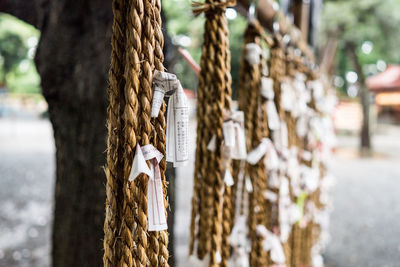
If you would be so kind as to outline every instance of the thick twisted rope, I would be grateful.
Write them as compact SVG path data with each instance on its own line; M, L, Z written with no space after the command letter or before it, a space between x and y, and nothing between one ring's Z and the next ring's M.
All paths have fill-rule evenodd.
M228 260L230 256L229 237L232 228L233 220L232 211L234 210L233 206L232 197L232 186L224 186L223 200L222 221L221 248L221 254L222 258L221 265L223 267L228 267ZM224 91L225 93L224 106L226 111L231 111L232 99L231 101L232 90L231 88L232 80L230 72L231 68L230 63L231 57L229 47L229 38L225 38L225 49L224 53L226 70L224 73L225 87ZM228 36L229 32L227 20L223 25L224 36ZM232 172L231 164L231 160L229 160L229 171Z
M163 67L164 57L163 53L164 39L162 31L161 8L161 0L152 1L153 6L149 6L145 11L149 11L153 8L154 13L152 16L154 25L154 37L155 41L154 46L154 70L164 71L164 65ZM163 102L158 117L152 120L152 124L154 125L155 133L155 137L153 142L158 150L165 155L166 151L165 147L166 143L166 134L165 136L166 123L164 114L166 110L164 100ZM159 266L168 266L168 260L169 256L168 247L168 232L166 230L158 232L158 244L159 248L158 255L158 260ZM165 175L166 167L166 162L164 157L159 164L161 175L161 179L163 184L164 202L165 208L168 208L167 193L167 183ZM150 11L149 15L151 15Z
M124 167L124 177L127 182L130 173L136 146L138 142L138 136L140 131L138 117L141 108L138 100L138 96L141 89L139 82L140 66L141 42L140 38L142 29L141 22L143 15L143 3L140 1L130 1L126 5L127 10L126 45L126 54L125 77L126 81L125 88L125 98L126 104L124 112L124 117L126 122L125 131L125 151L124 156L126 160ZM124 186L124 203L123 207L124 219L121 228L121 236L124 244L123 251L123 256L120 262L120 266L145 266L147 261L145 252L146 242L146 235L137 230L147 223L145 218L138 212L138 203L145 193L140 190L140 182L144 177L142 175L132 182L128 182L127 186ZM141 191L141 195L136 193Z
M142 112L140 117L142 129L142 145L153 144L156 146L155 142L156 134L154 125L151 120L152 83L154 67L154 60L155 52L154 54L155 43L154 30L155 4L155 0L144 0L144 15L142 21L142 25L143 29L141 38L142 46L142 72L140 76L141 90L139 97L139 100L142 106ZM158 242L159 234L158 232L147 232L147 226L141 230L147 233L149 243L147 244L146 253L151 266L158 266L159 262L158 261L160 247ZM144 214L147 219L147 195L146 194L142 201ZM146 185L142 188L146 188L147 193L147 180Z
M123 143L121 136L122 128L122 123L120 113L124 106L123 91L125 81L123 76L124 54L124 44L125 40L124 35L125 22L123 8L124 4L124 0L114 0L112 5L114 17L113 24L113 33L111 41L112 45L111 66L109 73L109 79L110 83L108 88L109 100L107 125L108 129L106 178L107 176L106 193L106 216L104 224L104 254L103 258L104 266L115 266L121 256L118 235L118 230L120 226L122 214L120 212L122 208L120 203L122 203L123 173L122 159L120 156Z
M223 204L224 198L223 194L222 165L222 156L221 145L223 140L222 127L225 107L230 106L226 102L229 97L226 93L230 94L230 79L227 73L230 69L227 65L229 58L227 51L228 42L227 29L227 21L224 14L225 7L232 3L219 1L207 1L203 4L194 4L194 13L198 14L202 12L206 12L206 21L203 46L202 47L201 69L198 90L199 99L198 118L198 145L196 153L195 178L195 192L200 189L199 195L194 192L192 213L190 252L193 252L195 239L197 239L197 255L201 260L206 254L210 254L210 266L219 266L218 255L221 251L221 239L223 231L222 220L223 216ZM216 139L216 151L209 151L206 147L214 134ZM198 230L196 234L196 217L200 214ZM225 194L229 199L229 190L225 190Z
M279 115L281 120L285 120L285 112L281 106L281 84L286 72L285 55L282 46L281 40L279 36L275 36L273 45L271 46L270 53L270 76L273 80L273 84L275 97L274 101ZM277 209L270 215L269 228L272 229L279 228L279 209ZM287 242L283 246L284 251L286 259L286 264L288 267L290 266L291 252L291 241L292 237L290 236ZM270 188L268 189L279 195L279 189ZM279 205L279 198L278 200L278 207Z
M249 24L245 32L243 53L239 84L239 108L244 110L245 118L246 140L248 152L260 144L262 138L268 136L266 116L266 110L262 108L262 100L260 92L261 83L262 69L265 63L253 64L249 64L245 58L247 52L246 48L246 44L251 43L255 43L261 47L261 33L253 24ZM266 169L262 161L254 165L246 164L246 168L245 172L250 178L252 183L253 191L249 193L249 204L248 225L251 242L250 266L267 266L267 252L264 250L261 237L257 236L256 231L256 227L260 224L265 225L267 211L265 207L266 202L263 196L263 193L267 186L267 182ZM265 59L261 58L261 62Z

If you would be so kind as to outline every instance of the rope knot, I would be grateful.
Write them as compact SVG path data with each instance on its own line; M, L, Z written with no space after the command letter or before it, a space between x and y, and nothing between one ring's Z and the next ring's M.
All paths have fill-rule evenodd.
M224 0L220 1L214 0L210 0L212 1L202 3L198 2L194 2L192 3L193 13L196 17L202 13L210 14L211 13L224 12L227 7L232 7L236 5L236 0Z

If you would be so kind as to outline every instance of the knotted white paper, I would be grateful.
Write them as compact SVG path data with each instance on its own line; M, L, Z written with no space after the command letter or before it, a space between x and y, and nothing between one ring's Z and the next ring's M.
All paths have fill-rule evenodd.
M246 222L246 217L242 215L238 217L235 221L234 226L231 233L229 238L229 242L233 249L231 258L229 262L229 266L236 267L249 267L249 258L248 253L251 247L250 242L248 238Z
M241 111L233 111L231 114L223 124L223 130L224 140L225 146L229 147L230 151L230 157L233 159L245 159L247 154L246 149L246 140L244 126L244 113Z
M273 100L274 100L273 81L272 79L266 77L262 77L261 80L261 95L265 98L267 99L267 108L268 126L270 130L278 130L280 126L280 121L276 106Z
M268 138L263 138L258 146L247 155L247 162L248 162L252 165L256 165L267 152L269 148L270 145L269 140Z
M263 245L265 251L270 251L271 259L274 262L278 264L284 264L286 259L284 253L283 248L278 236L274 234L265 228L265 226L261 225L257 225L257 226L256 230L258 235L262 236L264 238Z
M278 155L272 142L269 138L263 138L258 146L252 151L248 154L247 158L247 162L248 162L252 165L254 165L261 160L262 157L264 157L264 163L267 167L269 171L275 171L279 169L280 165L280 163Z
M265 190L263 193L264 198L268 200L273 203L276 203L278 199L278 197L277 193L274 192L269 190Z
M134 158L129 180L132 181L141 173L149 175L147 196L148 216L148 231L159 231L168 229L165 213L164 198L159 163L163 157L163 156L153 145L149 144L142 147L137 143L136 149L136 153ZM150 169L147 164L146 160L150 160Z
M143 173L148 175L149 176L153 175L152 174L152 173L146 162L145 158L144 158L142 150L139 144L137 144L136 147L135 156L133 162L133 163L129 177L129 181L133 181L139 174Z
M226 170L225 168L224 181L227 186L232 186L234 183L234 181L231 173L228 168Z
M262 49L261 48L258 44L254 43L249 43L245 45L246 53L245 58L248 63L252 65L259 64L260 62L260 57L262 53Z
M171 96L168 102L167 122L166 147L166 160L169 162L173 162L174 167L178 167L186 165L188 161L188 136L189 114L189 109L187 101L187 98L179 81L177 81L175 93Z
M232 175L230 172L230 159L245 159L247 154L246 151L246 141L244 127L244 115L242 111L225 111L229 114L223 123L223 141L222 152L223 164L224 170L223 168L224 181L227 186L232 186L234 182ZM208 144L207 149L213 152L215 152L217 146L216 141L216 135L213 135Z
M158 116L163 99L166 92L172 91L176 90L177 84L177 80L178 82L176 75L170 73L158 71L159 70L155 70L153 77L154 90L153 95L151 111L151 117L156 117Z
M281 84L281 102L282 108L286 111L292 111L292 110L294 107L296 102L296 98L295 94L294 89L290 83L289 81L286 81Z
M246 140L244 128L244 115L242 111L233 111L223 123L223 129L224 145L228 150L228 154L230 158L235 159L245 159L247 154L246 149ZM216 150L216 135L213 135L208 144L207 149L213 152Z

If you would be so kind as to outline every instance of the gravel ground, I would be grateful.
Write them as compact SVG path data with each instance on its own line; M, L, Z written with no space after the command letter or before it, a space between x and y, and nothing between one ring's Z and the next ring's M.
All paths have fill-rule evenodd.
M27 266L38 267L44 267L49 266L50 235L53 194L54 154L54 147L51 126L48 121L35 118L17 119L0 119L0 240L0 266L14 266L23 267Z
M339 138L339 150L331 168L337 179L336 185L332 193L334 209L331 215L331 241L327 248L325 257L328 267L345 267L349 266L372 267L400 267L400 229L399 225L400 213L400 127L381 126L373 141L374 148L376 152L372 158L359 159L356 155L357 138Z
M398 220L400 219L400 139L400 127L382 127L374 139L376 154L373 158L359 159L356 154L357 139L353 137L340 137L338 153L332 163L332 170L337 178L337 183L332 193L334 208L332 213L331 230L332 239L324 256L329 267L367 267L400 266L400 229ZM13 119L0 119L0 267L17 266L49 266L50 234L54 178L54 148L51 127L48 121L35 118ZM186 261L190 211L193 166L177 170L176 246L178 252L174 254L180 267L186 266ZM194 130L194 124L190 126Z

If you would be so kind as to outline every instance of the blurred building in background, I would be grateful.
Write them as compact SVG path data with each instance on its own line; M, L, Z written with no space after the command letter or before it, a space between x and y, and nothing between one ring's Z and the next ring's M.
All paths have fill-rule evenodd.
M375 102L377 109L379 119L385 122L392 123L400 123L400 65L389 65L386 70L373 76L367 77L366 83L368 87L375 97Z

